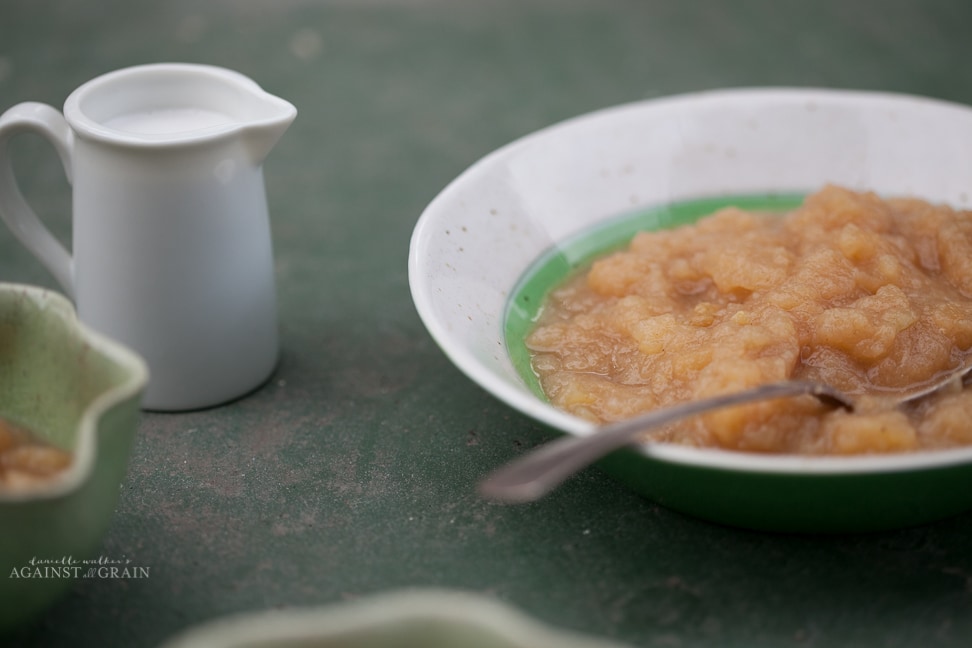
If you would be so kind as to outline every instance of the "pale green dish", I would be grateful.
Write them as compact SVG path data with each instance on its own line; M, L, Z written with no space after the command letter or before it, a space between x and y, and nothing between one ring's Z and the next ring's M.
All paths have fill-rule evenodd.
M549 627L506 605L485 597L467 592L431 589L399 591L326 607L262 612L234 616L210 622L189 630L165 643L162 648L625 648L620 644Z
M0 415L23 424L43 439L74 454L73 465L56 478L29 490L0 492L0 632L33 619L73 585L75 577L84 577L83 561L95 558L117 502L119 486L124 477L139 412L140 398L148 379L147 367L139 356L79 323L71 303L57 293L22 285L0 284ZM82 567L77 571L32 569L42 564L46 567Z

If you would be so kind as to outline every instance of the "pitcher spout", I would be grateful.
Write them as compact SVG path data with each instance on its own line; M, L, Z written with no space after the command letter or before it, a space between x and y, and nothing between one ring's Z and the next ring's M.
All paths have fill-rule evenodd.
M242 127L241 134L243 144L253 164L258 166L262 163L297 116L297 110L290 102L270 94L266 94L260 99L263 105L257 116Z

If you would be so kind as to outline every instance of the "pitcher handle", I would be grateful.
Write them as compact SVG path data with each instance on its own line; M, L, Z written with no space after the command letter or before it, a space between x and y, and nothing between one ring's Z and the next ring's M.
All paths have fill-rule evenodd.
M18 240L44 264L71 299L74 300L73 263L71 255L62 243L50 232L23 197L15 178L9 152L9 142L16 135L23 133L39 134L50 142L58 152L69 182L72 182L71 154L73 146L73 134L62 114L51 106L35 102L26 102L14 106L0 116L0 216Z

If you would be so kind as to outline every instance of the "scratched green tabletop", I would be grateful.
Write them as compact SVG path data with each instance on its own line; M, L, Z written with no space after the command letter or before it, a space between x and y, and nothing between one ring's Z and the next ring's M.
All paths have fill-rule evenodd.
M490 468L547 439L551 433L491 397L457 371L432 341L413 310L405 265L411 231L424 206L467 165L514 138L571 116L619 103L708 88L776 85L879 89L972 103L972 4L963 0L689 1L663 0L168 0L164 2L5 0L0 4L0 110L29 99L60 106L75 86L111 69L155 61L203 62L235 68L296 105L300 115L265 164L273 233L282 346L281 364L266 386L242 400L203 412L142 415L131 466L101 555L147 568L146 578L86 578L36 623L0 641L7 646L151 647L193 624L234 612L332 603L411 586L440 586L488 594L550 624L641 646L972 646L972 513L924 527L871 535L819 537L776 535L719 527L666 510L628 491L592 468L540 503L519 507L494 506L476 498L474 482ZM55 154L45 143L27 137L14 140L18 177L31 202L62 240L70 244L69 189ZM55 286L53 278L0 227L0 280Z

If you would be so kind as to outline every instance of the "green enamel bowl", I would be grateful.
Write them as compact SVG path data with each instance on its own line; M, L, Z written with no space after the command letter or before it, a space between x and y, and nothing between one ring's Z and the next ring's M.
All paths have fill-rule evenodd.
M30 489L0 491L0 633L35 618L84 576L84 562L95 560L114 511L137 424L140 400L149 374L140 356L80 324L71 303L57 293L22 285L0 284L0 415L24 425L42 439L73 454L72 464L59 476Z
M547 291L594 256L626 244L634 232L688 223L727 204L748 208L788 208L828 183L890 195L907 195L968 210L972 201L972 147L954 144L972 140L972 108L927 98L884 93L814 89L758 88L713 91L626 104L575 118L519 139L478 161L447 186L421 214L410 243L409 280L415 307L433 338L459 369L501 401L561 434L591 435L593 425L554 408L539 391L522 343ZM655 444L615 452L599 465L638 492L666 506L713 522L764 530L794 532L858 532L921 524L972 508L972 448L889 456L835 457L771 456Z

